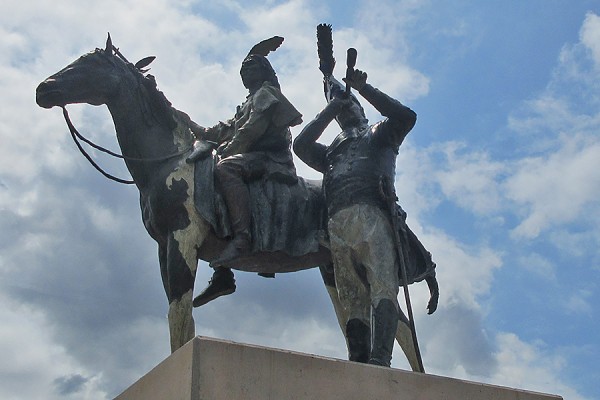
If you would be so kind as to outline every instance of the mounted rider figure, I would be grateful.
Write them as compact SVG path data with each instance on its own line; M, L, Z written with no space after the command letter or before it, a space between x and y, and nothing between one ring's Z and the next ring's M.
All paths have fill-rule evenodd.
M206 146L206 141L215 145L218 159L215 169L215 182L223 197L229 213L233 237L217 259L213 260L210 264L215 270L209 285L193 302L196 307L225 294L229 294L235 292L235 283L233 272L226 267L227 263L251 251L251 212L248 182L264 177L288 184L296 184L297 178L291 151L292 136L289 128L302 123L302 116L282 93L276 74L265 55L281 46L283 38L275 36L254 46L242 62L240 73L243 85L249 90L246 100L239 106L233 118L209 128L197 126L192 129L199 140L194 151L188 158L187 162L193 162L211 153L214 147Z

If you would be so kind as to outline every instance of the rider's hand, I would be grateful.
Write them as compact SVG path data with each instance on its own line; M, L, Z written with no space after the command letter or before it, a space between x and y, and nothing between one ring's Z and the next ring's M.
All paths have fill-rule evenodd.
M216 151L217 154L223 156L224 153L226 148L229 143L230 142L222 142L218 147Z

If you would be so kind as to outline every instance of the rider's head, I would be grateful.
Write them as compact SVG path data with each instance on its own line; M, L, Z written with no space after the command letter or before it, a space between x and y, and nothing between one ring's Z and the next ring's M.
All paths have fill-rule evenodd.
M245 87L250 90L255 90L259 87L266 81L279 88L280 86L275 72L267 58L261 55L251 54L243 60L240 72L242 80Z

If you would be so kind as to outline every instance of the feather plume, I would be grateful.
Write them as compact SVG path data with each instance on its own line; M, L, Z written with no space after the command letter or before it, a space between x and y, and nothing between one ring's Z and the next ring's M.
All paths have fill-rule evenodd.
M333 54L333 49L332 28L330 24L323 24L325 23L317 25L317 49L319 60L319 68L326 78L332 75L335 65L335 60Z
M258 43L249 51L248 55L254 55L252 54L264 56L266 57L271 51L275 51L281 45L285 38L278 36L274 36L264 40Z

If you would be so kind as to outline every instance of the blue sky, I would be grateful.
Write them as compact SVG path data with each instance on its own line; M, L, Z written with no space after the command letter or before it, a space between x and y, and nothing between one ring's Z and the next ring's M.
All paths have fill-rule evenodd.
M142 228L135 189L110 182L90 168L72 145L59 110L42 110L33 102L36 84L82 54L104 45L107 32L130 61L156 54L151 72L170 101L203 126L229 118L246 93L237 74L244 55L255 42L274 35L285 36L284 45L270 56L285 93L309 122L324 105L315 47L315 26L323 21L333 24L339 76L342 72L346 47L358 48L358 67L368 72L371 83L411 107L418 115L417 124L401 148L397 163L396 187L410 224L435 257L441 289L440 307L432 317L425 314L427 291L423 284L410 287L425 367L429 373L562 395L566 399L600 399L598 313L600 262L600 169L600 5L595 1L389 1L323 2L304 0L256 2L221 1L109 0L90 4L65 0L22 2L10 1L0 4L0 83L3 89L0 112L0 301L0 398L93 399L112 398L168 355L167 302L161 286L155 245ZM197 334L345 359L345 344L317 270L310 270L266 280L250 273L237 273L238 292L194 311ZM117 147L107 108L78 105L68 108L78 128L106 147ZM100 162L115 174L127 175L124 165L97 155ZM203 289L212 271L200 262L196 286ZM299 174L313 179L320 176L297 160ZM393 367L408 369L402 353L395 349ZM332 125L322 139L326 144L337 132ZM374 123L381 117L367 105L368 118Z

